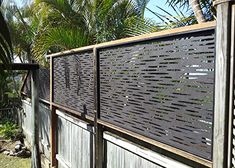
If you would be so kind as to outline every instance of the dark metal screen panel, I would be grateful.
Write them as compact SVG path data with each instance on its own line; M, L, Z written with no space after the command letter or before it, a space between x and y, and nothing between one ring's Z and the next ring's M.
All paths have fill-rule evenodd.
M39 81L37 82L39 82L38 86L39 84L39 89L38 94L39 92L39 98L44 99L42 100L50 101L50 73L49 69L41 68L39 70ZM31 97L31 76L32 75L28 74L22 91L29 97Z
M231 164L233 168L235 168L235 105L233 107L232 125L232 128L231 135L232 133L231 137L232 135L231 139L232 137L232 141L231 144L232 142L231 146L232 150L231 148ZM233 97L235 97L235 90L234 89ZM235 104L235 98L233 100Z
M203 31L173 36L122 46L117 46L105 48L99 50L100 64L100 119L137 133L188 152L207 159L211 160L213 104L214 80L214 57L215 43L214 30L205 30Z
M93 81L94 83L93 70L93 51L86 52L53 58L53 85L54 93L53 98L55 103L56 103L85 114L91 115L93 114L94 106L93 102L94 102L94 87Z

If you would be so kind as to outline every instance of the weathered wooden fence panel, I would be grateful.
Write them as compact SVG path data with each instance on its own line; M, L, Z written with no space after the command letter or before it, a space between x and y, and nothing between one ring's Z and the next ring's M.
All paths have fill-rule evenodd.
M48 160L50 157L50 115L49 105L47 105L43 103L39 103L39 129L40 135L39 133L40 141L40 149L46 157ZM24 111L20 112L22 117L21 120L22 127L26 137L26 138L30 144L31 143L32 133L32 125L31 127L32 121L32 112L31 103L25 100L23 100L22 103L23 110Z
M191 166L188 166L179 162L154 152L148 149L144 148L124 139L117 136L116 135L106 132L104 133L105 149L106 153L105 154L106 160L106 164L105 162L107 168L177 168L188 168Z
M93 137L94 137L93 132L93 128L85 123L71 116L69 116L62 112L58 111L57 110L58 118L58 127L57 131L58 141L58 153L56 157L57 158L59 167L78 168L76 167L87 168L92 168L93 166L93 162L94 158L93 153L94 153L93 148L93 142L94 144Z

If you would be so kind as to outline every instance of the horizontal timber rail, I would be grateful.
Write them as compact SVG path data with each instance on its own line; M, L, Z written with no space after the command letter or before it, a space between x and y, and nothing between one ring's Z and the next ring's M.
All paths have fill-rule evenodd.
M68 113L70 113L74 115L80 119L86 120L87 121L92 122L94 121L94 117L93 117L86 115L85 115L82 113L72 109L64 106L62 105L60 105L56 103L51 103L55 108L63 110Z
M86 51L91 50L94 48L100 48L109 47L117 45L121 45L131 43L138 42L146 40L150 40L152 39L166 37L180 34L185 33L195 32L198 30L200 31L208 29L215 28L216 24L215 20L211 22L207 22L205 23L188 26L172 29L146 34L138 36L126 38L118 40L110 41L111 42L106 42L94 45L87 46L69 50L64 51L47 55L47 58L52 57L65 56L74 53Z
M50 102L47 100L40 98L39 97L39 101L45 104L50 105ZM32 97L23 92L21 92L21 95L25 97L25 98L29 98L30 101L31 98Z

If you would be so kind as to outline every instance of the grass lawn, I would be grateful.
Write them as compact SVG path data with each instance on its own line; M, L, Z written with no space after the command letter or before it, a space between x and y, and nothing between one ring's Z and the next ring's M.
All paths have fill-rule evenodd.
M3 168L30 168L31 166L31 158L21 158L9 156L7 156L2 153L0 153L0 167Z

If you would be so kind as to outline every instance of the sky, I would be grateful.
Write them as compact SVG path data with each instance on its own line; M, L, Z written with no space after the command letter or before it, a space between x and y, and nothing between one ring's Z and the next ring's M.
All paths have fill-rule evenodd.
M165 15L167 14L157 8L157 6L161 7L162 8L174 16L178 16L177 15L174 10L170 7L168 6L170 5L166 4L167 0L150 0L147 6L147 8L148 8L153 11L159 13L163 15ZM160 22L162 21L158 18L148 10L146 9L145 13L145 17L148 18L152 19L158 23L159 22ZM181 8L181 12L185 14L183 15L187 15L186 9L182 10Z
M162 8L168 12L174 15L176 15L176 14L172 8L167 5L169 4L166 4L166 1L168 0L150 0L147 6L147 8L148 8L153 11L159 13L166 15L165 13L159 10L156 6L158 6ZM146 9L145 13L145 17L148 18L149 18L157 22L158 23L162 21L158 18L148 10ZM25 3L32 1L30 0L13 0L20 6L21 6L23 1ZM181 11L184 13L186 13L186 11Z
M165 10L166 10L171 13L174 11L170 8L168 6L166 3L166 0L150 0L150 1L147 6L147 8L148 8L153 11L156 12L157 12L157 7L155 6L158 6L164 9ZM152 19L156 21L160 21L155 15L150 12L151 11L146 10L145 13L145 17L148 18Z

